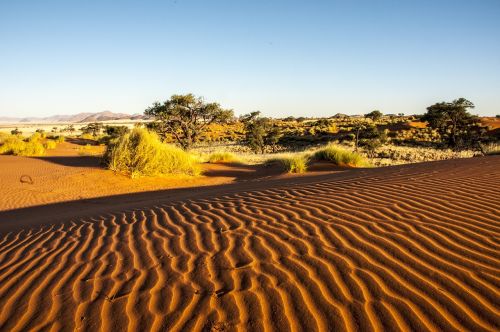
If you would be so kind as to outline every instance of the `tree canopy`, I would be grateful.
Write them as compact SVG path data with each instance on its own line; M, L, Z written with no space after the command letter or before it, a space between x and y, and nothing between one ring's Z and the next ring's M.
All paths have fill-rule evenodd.
M375 110L371 112L370 112L365 115L366 118L369 118L373 120L373 121L377 121L384 115L379 110Z
M277 127L274 126L272 119L265 117L261 117L259 110L240 117L243 124L244 122L246 143L254 152L264 153L265 146L268 145L272 146L274 151L281 135Z
M162 103L156 102L150 107L144 111L146 115L152 116L156 119L152 124L152 128L164 139L167 134L171 134L184 149L189 149L193 144L197 142L199 137L206 129L206 127L212 123L226 123L234 117L233 111L224 109L217 103L207 103L200 97L196 97L191 93L186 95L172 95L170 99Z
M468 111L468 109L474 109L474 104L465 98L460 98L450 102L443 102L437 103L428 107L426 112L422 118L422 120L428 122L429 126L438 130L441 136L448 141L449 145L456 147L464 143L469 140L475 129L478 129L478 117L471 115Z
M82 133L87 134L93 134L91 135L95 137L98 136L100 134L103 128L103 124L98 122L93 122L95 123L90 123L80 129Z

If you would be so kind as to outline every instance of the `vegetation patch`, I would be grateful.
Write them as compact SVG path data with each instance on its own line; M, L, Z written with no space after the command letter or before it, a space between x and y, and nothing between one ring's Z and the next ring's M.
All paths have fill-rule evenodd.
M289 173L304 173L307 171L309 159L307 155L297 154L298 155L282 156L284 157L274 158L268 160L269 164L274 162L279 163L283 170Z
M47 140L44 144L44 148L48 150L51 149L55 149L57 145L56 141L52 140Z
M135 128L129 133L124 133L115 140L111 141L106 151L105 158L108 168L114 171L126 174L133 178L141 176L155 176L175 174L200 175L200 169L193 157L188 153L181 149L161 142L158 136L154 133L142 128Z
M328 161L340 166L359 167L369 166L369 164L364 157L357 153L349 151L334 145L330 144L314 153L314 159L319 160Z
M45 150L43 145L40 141L40 134L35 133L39 135L32 135L29 139L25 141L22 137L15 135L10 135L6 137L2 140L2 145L0 145L0 154L10 154L20 156L40 156L44 154Z
M486 155L500 155L500 144L496 143L488 143L490 144L480 145L480 149L483 154Z
M209 155L208 162L211 163L232 163L239 162L239 160L233 153L227 152L215 152Z

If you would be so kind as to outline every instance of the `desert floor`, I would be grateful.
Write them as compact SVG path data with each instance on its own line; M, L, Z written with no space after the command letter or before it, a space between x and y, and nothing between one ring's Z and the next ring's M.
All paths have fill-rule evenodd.
M0 331L53 330L163 331L232 330L326 331L331 330L421 330L498 331L500 327L500 156L453 160L371 169L324 169L302 176L280 175L273 170L232 165L208 167L209 176L188 181L189 188L172 188L187 183L184 179L130 180L99 168L95 158L74 156L69 153L42 158L0 157Z

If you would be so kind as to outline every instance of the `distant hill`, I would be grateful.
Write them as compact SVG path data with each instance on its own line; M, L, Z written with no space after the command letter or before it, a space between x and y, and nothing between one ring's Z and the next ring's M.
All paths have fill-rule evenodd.
M91 113L88 112L71 115L55 115L47 117L27 117L23 118L17 117L0 117L0 122L7 123L41 123L45 122L48 123L65 122L80 123L100 121L127 120L127 119L134 120L138 120L146 118L145 116L140 114L136 114L114 113L110 111L101 111L103 112Z

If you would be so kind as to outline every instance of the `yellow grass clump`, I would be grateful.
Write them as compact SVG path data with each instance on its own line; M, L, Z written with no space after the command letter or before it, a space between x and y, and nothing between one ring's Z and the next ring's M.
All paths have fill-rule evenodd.
M110 143L106 151L105 158L109 169L132 176L132 178L142 176L156 176L174 174L199 175L200 169L193 157L182 149L161 142L158 136L154 133L142 128L134 128L131 132L123 134L115 140Z
M209 155L208 162L211 163L230 163L239 162L239 160L233 153L227 152L215 152Z
M283 170L289 173L305 173L307 170L309 159L308 155L298 154L296 155L284 156L270 159L268 162L272 163L275 162L279 163Z
M317 160L321 160L333 162L335 164L341 166L358 167L369 166L369 164L364 157L357 153L346 150L334 145L330 144L314 153L314 158Z
M52 140L47 140L44 144L44 148L48 150L51 149L55 149L57 145L56 141Z
M37 133L39 135L34 135L25 142L20 136L10 135L3 139L3 143L0 146L0 154L9 154L21 156L40 156L44 154L45 150L43 144L39 140L41 137L41 135Z

